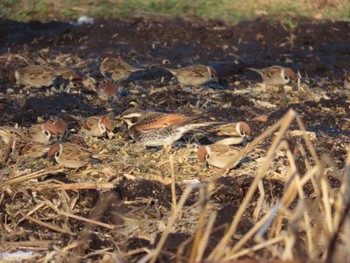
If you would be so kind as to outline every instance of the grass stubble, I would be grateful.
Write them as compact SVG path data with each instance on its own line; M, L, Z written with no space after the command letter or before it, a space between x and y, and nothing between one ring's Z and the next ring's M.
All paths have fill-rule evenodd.
M176 182L176 175L174 169L174 156L170 153L168 164L170 168L171 183L172 208L164 222L161 236L154 249L150 249L146 247L125 253L115 254L108 251L94 251L96 255L100 254L118 261L140 253L146 253L137 262L156 262L162 254L167 239L177 223L187 212L185 204L193 191L199 191L198 200L192 207L196 208L199 212L191 220L196 223L192 236L185 244L191 244L191 250L187 253L179 249L176 256L180 262L185 258L190 262L229 262L246 256L254 258L255 253L262 252L263 258L278 258L282 260L297 260L302 255L306 255L306 260L328 262L340 262L350 258L345 246L350 242L347 228L350 224L348 214L350 206L350 160L349 149L344 171L338 171L328 156L318 156L301 120L295 111L290 110L282 118L259 136L240 152L232 161L234 163L243 156L253 150L266 139L275 136L266 154L265 161L259 167L249 188L224 235L206 258L205 254L217 214L208 204L211 196L216 190L216 180L228 171L221 171L205 182L191 183L187 186L180 197L176 196L175 186ZM63 248L58 248L46 255L46 259L54 258L55 253L62 255L66 258L73 255L77 263L83 256L91 234L95 231L95 227L101 227L109 231L115 231L119 226L99 221L108 207L116 198L114 194L110 194L110 189L118 183L83 182L72 184L55 184L32 186L31 191L38 191L50 188L62 192L67 199L67 203L73 208L76 201L71 200L66 191L88 189L102 190L100 198L89 217L79 216L71 212L64 211L53 201L43 198L42 202L23 215L16 225L25 220L54 232L64 233L73 237L78 235L64 225L60 226L37 219L32 215L40 210L51 209L58 216L79 221L85 225L78 239ZM274 203L268 211L262 211L265 206L265 193L261 182L264 177L273 166L276 155L280 150L284 152L289 165L285 177L285 187L283 195ZM298 150L303 153L306 170L304 174L299 173L294 157L296 152L291 152L288 142L283 138L293 122L296 122L301 131L305 147L300 144ZM253 195L259 189L260 197L256 203L254 213L255 224L242 236L234 243L232 238L236 236L238 226L252 201ZM63 172L59 169L52 169L48 171L40 171L12 178L4 182L3 190L10 194L11 188L24 182L53 173ZM339 193L333 191L328 180L328 175L329 168L333 168L342 180ZM311 184L314 192L305 196L304 188L306 184ZM6 220L2 218L2 236L5 237ZM2 242L2 248L9 247ZM29 247L36 247L34 241ZM0 199L4 199L4 191ZM302 247L306 251L298 251ZM312 159L307 158L311 155Z
M273 257L288 261L298 260L298 253L295 249L296 242L305 242L300 246L306 249L307 260L318 262L345 262L350 256L344 246L349 243L348 229L349 223L348 215L350 207L350 147L349 149L339 193L333 194L327 178L326 157L319 158L309 138L304 133L303 137L306 147L305 151L309 151L313 158L313 165L309 165L305 174L300 174L297 169L296 163L287 142L282 138L292 122L296 121L300 129L305 132L305 128L295 111L290 110L283 118L259 136L247 147L242 150L232 161L233 163L255 147L266 138L278 131L278 135L274 139L266 155L266 161L259 169L249 189L225 234L220 241L205 260L205 262L231 262L245 256L250 256L257 251L267 252L268 258ZM254 226L235 244L231 243L233 237L236 233L238 225L252 198L267 170L272 167L275 154L280 150L285 151L289 164L283 196L273 205L272 209L262 216L258 217ZM156 262L171 229L179 216L186 200L194 189L201 188L198 204L200 211L192 248L188 262L202 262L203 258L203 252L207 245L208 239L216 217L216 213L210 215L208 220L204 223L205 214L210 214L212 211L206 211L206 200L210 194L210 185L215 185L215 180L210 182L191 185L187 187L170 217L157 247L139 262ZM311 204L305 194L303 189L306 184L311 182L314 188L313 200ZM259 212L262 208L262 203L258 201L255 209ZM256 242L251 246L245 246L251 238ZM264 197L264 192L260 192L261 196ZM297 203L291 208L293 202ZM304 163L310 163L306 159ZM332 161L327 164L332 165Z
M347 247L350 243L349 236L350 223L348 215L350 207L350 148L349 148L344 170L340 172L328 155L318 156L301 120L295 111L290 110L286 115L255 139L233 159L232 163L253 151L267 138L274 138L261 165L250 171L254 178L249 189L221 240L207 256L208 242L212 234L217 214L210 206L208 201L216 190L216 180L227 173L227 171L218 172L210 179L205 182L189 184L180 197L176 196L175 185L180 182L175 170L181 150L172 155L167 156L168 160L161 165L168 170L171 179L162 181L171 184L172 209L164 220L160 238L153 250L146 247L118 254L108 250L94 251L93 254L112 258L117 262L139 254L145 254L137 262L155 262L163 254L166 241L178 223L187 213L186 202L194 191L199 191L198 201L192 206L199 212L193 214L191 220L196 223L192 236L187 242L192 249L188 252L181 250L175 255L180 262L184 257L190 262L227 262L248 256L254 258L258 252L261 258L278 258L282 260L295 260L304 255L304 260L330 262L346 262L350 257ZM56 181L29 185L21 185L49 174L61 173L62 169L51 168L22 174L11 178L4 182L1 189L0 204L2 204L5 195L13 195L12 187L21 187L23 191L38 192L52 190L62 193L62 200L51 200L41 197L41 202L25 213L19 212L20 216L14 227L4 218L0 218L1 249L22 247L28 249L34 248L40 251L54 247L45 257L46 261L58 258L86 258L92 254L85 255L81 247L87 244L97 226L110 231L116 231L119 226L101 222L101 218L109 204L120 200L107 193L118 184L119 180L104 182L83 182L68 184ZM6 242L6 235L23 221L27 221L42 228L71 236L71 241L64 247L60 247L60 240L37 240L30 242ZM265 176L273 167L276 157L282 151L289 163L284 176L285 187L283 195L266 212L266 194L261 183ZM78 192L85 189L100 191L101 198L108 201L98 201L89 217L76 215L74 209L77 200L68 195L67 191ZM296 123L301 132L304 144L299 144L297 149L303 159L306 169L303 175L298 171L295 158L296 153L292 151L284 138L292 125ZM37 212L50 209L52 218L73 219L84 224L83 232L79 236L66 225L45 222L34 217ZM256 224L235 242L238 226L252 201L253 195L258 189L260 196L256 203L253 218ZM330 170L342 180L339 192L334 192L329 182ZM146 163L158 158L157 153L143 155ZM312 185L313 193L306 195L304 189L307 184ZM82 173L84 176L102 173L92 169ZM130 158L139 153L127 150L124 158ZM135 171L142 173L142 164L135 163ZM109 151L119 151L118 147L106 145ZM19 165L14 165L12 175L16 171ZM107 168L105 171L107 178L109 173ZM39 259L36 254L32 260Z

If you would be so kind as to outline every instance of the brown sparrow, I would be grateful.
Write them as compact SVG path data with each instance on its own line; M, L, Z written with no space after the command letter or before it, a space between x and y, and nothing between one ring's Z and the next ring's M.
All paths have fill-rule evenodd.
M114 81L110 79L105 79L101 81L100 80L99 86L97 92L99 98L103 100L108 100L108 98L111 98L116 97L119 91L119 85Z
M239 164L240 160L237 160L237 162L233 164L232 163L233 158L240 152L239 148L221 144L213 144L209 145L201 146L198 148L197 155L198 159L202 162L206 162L210 165L218 168L225 169L231 169L235 167Z
M262 78L263 82L267 85L272 86L284 85L288 83L291 79L295 79L296 76L292 69L286 67L278 66L270 66L272 67L267 67L262 69L248 68L246 69L251 70L257 72Z
M56 123L47 122L43 124L36 124L26 129L23 128L7 127L6 126L0 127L0 136L5 143L7 143L12 139L16 141L36 142L44 144L50 144L52 141L54 135L59 136L61 127L57 127L62 125L61 121Z
M57 75L55 71L52 67L48 66L38 65L30 65L19 69L15 70L9 73L9 80L17 84L28 85L30 85L28 86L39 88L43 86L49 86L53 85L55 80L57 77Z
M350 90L350 73L349 73L345 74L344 84L343 82L344 85L344 88Z
M59 137L61 137L65 136L68 130L68 128L67 123L63 120L59 119L52 121L52 125L55 127L55 131L54 129L53 134Z
M188 116L181 114L169 114L156 112L146 111L136 108L131 108L121 114L118 119L122 120L127 124L130 135L134 140L146 146L158 146L171 145L178 140L187 132L194 129L215 124L215 122L209 122L199 123L195 121L201 116Z
M84 122L83 120L83 128L88 131L89 134L94 137L101 137L105 135L107 131L110 132L113 130L113 125L111 120L108 116L98 117L93 117L95 116L87 118Z
M71 69L67 67L61 66L57 66L59 67L54 68L56 75L67 81L75 83L82 83L83 78L78 74Z
M45 123L43 124L37 124L32 126L24 131L24 136L25 134L26 141L38 142L44 144L50 144L53 138L53 134L57 133L56 128L50 123Z
M177 77L179 83L185 86L199 86L207 82L212 81L218 81L218 78L217 73L215 69L209 66L199 65L192 65L194 66L189 66L178 69L169 69L167 68L165 69L172 73L175 77Z
M133 73L144 69L134 67L130 65L119 57L118 58L106 57L102 62L100 66L100 70L101 74L105 77L107 77L111 75L111 78L116 81L125 80Z
M221 144L230 145L240 144L246 137L247 136L249 136L251 132L250 128L248 124L244 122L238 122L236 123L232 123L222 124L215 126L214 126L207 130L207 132L214 134L213 135L210 139L212 142Z
M29 128L24 131L24 134L28 142L29 141L38 142L44 144L49 144L53 141L53 136L62 137L66 134L67 130L67 124L62 120L57 120L53 122L49 121L43 124L36 124Z
M51 146L48 152L48 158L50 159L54 158L59 165L64 167L71 168L75 168L73 169L79 168L85 166L95 159L93 153L87 149L79 146L75 144L66 142L68 143L57 143Z
M29 156L36 159L36 158L40 158L44 156L48 151L49 150L49 146L41 143L35 142L15 141L14 140L12 147L12 152L15 153L20 156Z

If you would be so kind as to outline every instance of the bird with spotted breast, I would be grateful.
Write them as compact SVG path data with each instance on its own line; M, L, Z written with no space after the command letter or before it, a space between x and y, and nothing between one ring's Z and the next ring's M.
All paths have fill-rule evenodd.
M198 119L202 116L198 115L187 115L175 113L166 113L147 111L136 108L132 108L123 112L118 118L118 119L122 120L127 124L130 135L135 141L147 146L169 146L182 137L186 133L194 129L214 124L217 122L200 122Z

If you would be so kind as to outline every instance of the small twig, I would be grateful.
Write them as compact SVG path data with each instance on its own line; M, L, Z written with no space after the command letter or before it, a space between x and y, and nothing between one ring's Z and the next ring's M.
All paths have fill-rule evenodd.
M168 224L164 230L162 235L158 243L156 248L152 254L152 258L150 259L150 263L155 263L164 245L167 238L170 233L171 229L173 226L178 216L180 210L181 210L193 189L198 187L202 184L197 184L199 185L191 185L186 188L183 193L177 205L175 212L173 212L168 221Z
M26 216L25 214L24 218L32 222L47 228L54 231L61 233L73 235L77 235L76 234L69 231L63 229L57 226L47 223L41 221L30 216Z
M195 262L201 262L206 248L207 247L209 238L213 228L215 222L217 217L217 212L213 212L211 216L208 221L205 231L202 237L198 246L197 256L196 257Z
M231 238L235 233L237 229L239 223L250 201L253 196L255 191L258 186L259 181L264 175L271 163L266 161L260 168L257 175L254 179L247 193L233 219L227 232L226 233L214 249L210 255L208 259L211 261L220 261L227 250L227 246ZM275 138L267 154L266 159L269 160L274 153L282 138L297 114L294 110L290 110L285 116L261 135L253 141L254 142L244 149L245 150L236 156L242 157L240 155L247 152L261 142L261 141L269 136L275 131L279 128L279 133ZM236 246L229 253L233 254L240 248Z
M48 171L46 169L42 169L42 170L31 173L18 176L8 180L3 183L3 186L11 185L20 183L26 181L43 176L49 174L54 174L59 173L64 171L63 169L59 169Z
M266 241L264 243L260 243L250 248L240 250L238 253L232 255L225 258L225 262L231 262L231 261L240 257L242 257L252 252L265 248L282 241L287 237L284 236L280 236Z
M56 212L61 215L75 219L81 221L96 225L109 229L113 230L114 228L115 230L115 226L97 221L86 218L79 216L75 215L62 211L52 204L50 201L46 200L46 204Z
M334 217L333 225L335 230L329 241L325 258L325 262L328 263L332 262L333 256L334 254L338 236L347 218L350 211L350 145L348 148L348 153L346 161L344 175L344 179L341 188L340 194L337 199L336 206L337 210Z
M11 151L13 143L13 139L11 139L6 145L3 149L3 151L0 157L0 165L3 164L4 164L8 161Z
M176 183L174 169L174 165L173 156L171 153L169 156L169 160L171 176L171 184L172 202L172 208L175 213L176 211L177 200L176 197Z
M30 216L35 212L44 206L46 206L46 203L44 202L42 202L37 205L30 211L21 219L15 224L18 225L23 221L26 220L26 216Z
M63 242L60 240L29 240L31 241L26 241L10 242L12 241L7 242L7 251L12 249L17 250L20 248L32 249L37 247L42 249L45 250L46 250L54 244L60 244Z
M196 231L191 251L190 257L188 261L190 263L196 262L195 261L198 251L199 244L202 238L203 232L203 227L205 222L205 218L207 210L208 195L207 188L208 187L204 187L200 189L200 207L201 207Z
M35 187L25 187L22 189L31 189L37 191L49 190L54 189L73 190L84 190L88 189L101 190L112 189L116 186L115 185L114 183L98 183L92 182L94 183L79 183L63 184L65 183L59 184L54 184L38 185Z

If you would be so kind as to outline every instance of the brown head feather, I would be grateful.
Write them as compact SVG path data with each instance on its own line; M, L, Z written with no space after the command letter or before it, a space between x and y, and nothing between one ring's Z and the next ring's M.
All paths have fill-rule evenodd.
M53 125L56 129L56 134L54 135L61 135L65 134L66 131L68 127L67 126L66 122L62 120L57 120L55 121L54 121Z
M296 77L296 76L293 70L289 68L285 68L284 71L285 75L286 75L291 79L295 79Z
M56 152L60 151L60 146L57 142L56 144L52 145L49 150L48 153L48 158L50 159L54 157L56 153Z
M206 156L208 153L206 147L207 146L200 146L197 151L197 156L199 160L199 161L204 162L206 161Z
M107 116L103 116L101 120L101 124L105 124L104 125L107 131L111 132L113 129L113 127L111 119Z
M239 126L240 130L243 130L246 135L249 135L251 131L251 130L248 124L244 122L239 122Z

